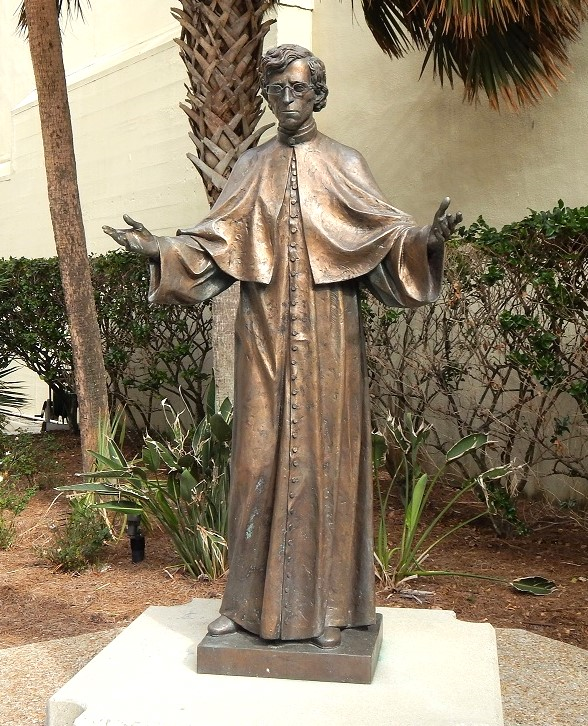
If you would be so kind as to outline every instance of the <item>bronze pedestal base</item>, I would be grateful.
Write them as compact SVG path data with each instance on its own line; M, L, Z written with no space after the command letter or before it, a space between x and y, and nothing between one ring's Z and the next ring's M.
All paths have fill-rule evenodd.
M375 625L360 629L351 628L343 630L341 646L331 649L320 649L309 642L289 641L265 641L252 634L243 631L223 636L206 636L197 647L197 672L220 675L291 679L369 684L373 678L382 641L382 616L377 613Z

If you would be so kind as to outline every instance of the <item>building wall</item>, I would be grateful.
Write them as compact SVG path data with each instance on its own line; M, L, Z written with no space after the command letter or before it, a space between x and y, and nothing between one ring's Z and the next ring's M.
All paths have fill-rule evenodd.
M314 17L314 52L325 61L330 92L328 105L317 118L321 130L362 151L384 192L395 205L414 214L420 223L427 223L443 197L450 196L469 224L481 214L490 224L501 225L524 217L528 209L551 209L561 197L569 207L588 204L588 37L585 28L583 40L571 47L572 68L559 91L533 108L516 114L505 109L498 113L489 109L484 99L477 107L462 103L462 87L442 88L432 78L432 69L427 69L419 82L423 53L413 53L402 60L388 59L377 46L361 18L360 4L356 3L353 15L350 0L333 1L316 2Z
M185 153L194 150L188 136L187 118L178 105L184 96L185 71L173 38L179 35L177 22L170 16L168 4L155 0L102 0L87 11L85 22L73 20L64 29L64 50L81 198L89 252L102 253L117 246L102 232L101 225L125 226L121 216L125 211L146 224L154 233L164 234L195 222L209 209L199 178ZM26 39L15 34L17 0L0 0L0 136L0 256L51 256L55 254L46 190L43 153L34 78ZM12 378L25 381L31 401L23 413L39 413L48 387L27 369L21 369Z
M85 22L74 21L64 34L64 54L68 76L80 190L89 251L101 253L114 245L101 231L102 224L123 225L121 214L127 212L157 232L162 233L193 222L208 209L196 172L184 154L191 150L185 113L178 106L184 95L184 70L173 39L177 34L177 24L170 15L167 5L154 0L127 0L125 4L110 2L95 3ZM11 128L12 136L10 173L0 181L0 255L41 256L55 254L47 202L41 136L28 47L22 38L10 38L12 70L21 69L12 89Z
M286 7L270 42L312 41L314 51L326 61L331 93L327 107L317 118L321 130L363 152L387 197L398 206L413 213L419 222L427 223L442 197L449 194L470 223L480 214L497 226L524 216L528 208L550 208L561 198L569 205L585 204L588 173L585 145L588 129L588 42L577 43L572 50L573 71L560 91L534 108L518 113L490 111L483 101L477 108L463 103L461 89L441 89L428 72L418 81L422 55L415 52L403 60L389 60L379 49L349 0L316 3L314 10ZM102 0L87 11L86 22L71 20L64 32L64 53L68 75L81 195L89 249L99 253L111 247L111 241L100 231L103 224L118 225L123 211L132 214L158 234L192 223L206 213L207 205L199 178L185 155L191 148L186 117L177 105L184 95L184 69L172 39L179 31L166 6L157 0ZM16 0L0 0L0 42L8 50L0 55L0 254L36 256L54 253L46 195L41 139L28 46L23 38L14 35ZM313 8L308 0L296 4Z

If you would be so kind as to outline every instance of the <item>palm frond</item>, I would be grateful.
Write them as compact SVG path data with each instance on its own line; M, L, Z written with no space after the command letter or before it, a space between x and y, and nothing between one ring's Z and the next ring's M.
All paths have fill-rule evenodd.
M16 370L15 366L0 370L0 416L5 415L13 408L19 408L23 406L27 403L27 399L22 393L22 386L20 382L13 382L5 380L8 376Z
M514 109L536 103L545 95L551 94L565 77L564 72L569 65L568 43L579 40L579 27L588 16L588 0L362 0L366 21L379 46L389 55L400 57L412 48L425 49L425 57L421 73L432 63L434 77L438 77L442 85L446 78L452 86L454 75L463 81L466 101L477 102L481 94L486 95L492 107L499 108L501 100Z
M90 0L55 0L59 17L62 17L62 13L65 12L66 17L80 17L83 21L84 13L84 6L90 6ZM21 0L20 4L17 10L18 17L17 26L18 33L27 34L28 25L26 11L25 0Z

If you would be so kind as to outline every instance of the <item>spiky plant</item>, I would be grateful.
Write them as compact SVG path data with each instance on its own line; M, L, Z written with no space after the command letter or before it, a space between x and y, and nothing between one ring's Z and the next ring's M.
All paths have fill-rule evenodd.
M7 380L8 376L16 370L16 367L11 367L0 370L0 417L9 413L12 408L19 408L25 405L27 401L26 397L21 393L22 387L20 383Z
M465 98L470 102L477 101L482 93L486 94L492 107L498 108L502 100L515 109L538 102L544 94L550 94L564 78L564 69L569 66L568 45L579 38L579 28L588 15L588 0L362 0L366 21L379 46L390 55L401 58L413 46L426 51L423 69L432 62L434 73L442 83L446 78L452 85L455 75L463 81Z

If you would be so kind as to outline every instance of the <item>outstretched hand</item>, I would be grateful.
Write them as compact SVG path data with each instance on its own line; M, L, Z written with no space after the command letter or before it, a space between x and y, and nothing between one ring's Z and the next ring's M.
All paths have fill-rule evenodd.
M102 227L103 231L110 236L120 245L129 251L141 254L153 259L159 258L159 246L157 242L157 238L139 222L133 220L130 216L125 214L123 218L126 223L130 225L130 229L115 229L106 225Z
M446 197L442 201L434 217L433 223L430 229L430 241L435 242L442 243L449 239L457 227L463 219L461 212L458 212L454 215L446 213L450 203L450 198Z

